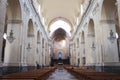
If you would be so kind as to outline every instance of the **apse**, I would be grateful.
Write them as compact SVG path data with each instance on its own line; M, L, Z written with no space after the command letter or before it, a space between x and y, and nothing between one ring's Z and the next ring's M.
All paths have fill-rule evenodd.
M52 37L54 41L58 41L65 40L66 36L66 33L64 29L60 28L59 28L53 33Z

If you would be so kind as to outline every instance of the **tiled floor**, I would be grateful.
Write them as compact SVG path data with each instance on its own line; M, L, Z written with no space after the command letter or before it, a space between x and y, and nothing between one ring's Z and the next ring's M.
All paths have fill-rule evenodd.
M61 70L57 69L56 68L55 72L51 73L53 74L46 80L79 80L77 79L72 75L69 73L64 69Z

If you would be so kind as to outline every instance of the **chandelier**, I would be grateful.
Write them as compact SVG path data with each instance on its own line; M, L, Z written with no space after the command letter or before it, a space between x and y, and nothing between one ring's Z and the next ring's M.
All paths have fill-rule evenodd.
M12 28L11 30L8 37L7 38L10 44L11 43L15 40L15 37L12 35L14 34Z
M114 36L114 33L111 29L109 34L110 36L108 38L112 44L113 42L114 44L114 40L116 40L116 36Z
M31 48L30 43L28 43L27 49L29 52Z
M92 49L94 52L96 48L94 43L93 41L91 49Z

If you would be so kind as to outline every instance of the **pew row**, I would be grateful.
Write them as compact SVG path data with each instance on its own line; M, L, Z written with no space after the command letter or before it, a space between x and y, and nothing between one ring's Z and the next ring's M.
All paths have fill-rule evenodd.
M0 80L46 80L50 74L51 73L56 69L54 67L50 67L48 68L39 69L35 70L32 70L24 72L16 73L11 74L2 76L1 75Z
M104 72L99 72L94 70L84 69L73 68L69 67L65 67L68 71L69 72L75 76L80 80L120 80L120 74L116 74Z

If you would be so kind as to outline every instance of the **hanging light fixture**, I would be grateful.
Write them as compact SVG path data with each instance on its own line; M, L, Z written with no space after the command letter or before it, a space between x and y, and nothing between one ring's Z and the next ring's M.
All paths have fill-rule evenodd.
M30 43L28 43L27 49L29 52L31 48Z
M114 33L111 29L109 34L111 35L107 38L109 39L111 43L114 43L114 41L116 38L116 36L114 36Z
M15 39L16 38L12 35L14 34L12 28L11 30L8 37L7 38L10 43L12 43Z
M91 49L92 49L94 52L96 48L94 43L93 41Z

